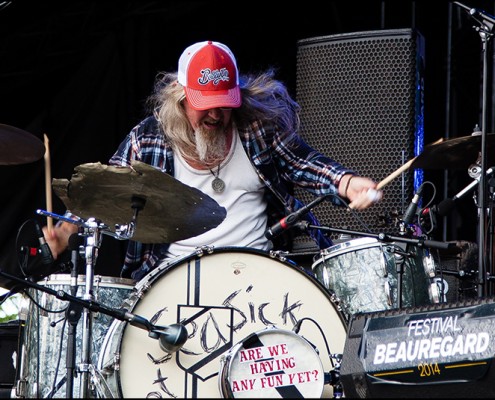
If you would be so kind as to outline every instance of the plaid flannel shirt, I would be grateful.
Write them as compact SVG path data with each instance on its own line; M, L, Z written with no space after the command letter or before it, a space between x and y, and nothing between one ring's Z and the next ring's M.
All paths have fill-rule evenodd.
M300 137L289 144L283 141L274 126L264 126L261 121L252 121L248 126L238 130L243 147L261 179L266 184L266 199L268 203L268 224L274 223L286 215L301 208L304 204L293 196L294 185L298 185L316 196L338 193L338 184L343 175L354 172L308 146ZM149 164L168 174L174 176L173 152L154 117L150 116L142 121L130 131L108 163L117 166L130 166L133 159ZM138 280L142 278L156 266L158 262L164 258L169 244L145 244L130 240L121 276ZM318 229L310 229L308 233L321 250L330 246L333 242ZM320 225L314 215L310 211L304 217L311 225ZM341 201L336 197L330 195L329 200L336 205L342 205ZM286 238L279 243L274 242L275 248L289 245Z

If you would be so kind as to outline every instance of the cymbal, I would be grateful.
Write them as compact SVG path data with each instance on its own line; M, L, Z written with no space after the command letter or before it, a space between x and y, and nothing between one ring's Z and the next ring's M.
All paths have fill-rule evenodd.
M35 136L29 133L15 127L3 124L0 124L0 165L14 165L30 163L41 159L44 155L45 151L45 147L43 142Z
M481 151L481 134L467 136L444 140L439 141L425 146L423 151L412 161L411 168L436 169L463 169L468 167L476 162ZM486 133L486 150L488 165L492 165L495 160L495 133Z
M145 199L144 208L139 211L134 236L130 239L146 243L169 243L197 236L216 227L225 219L226 210L213 199L199 190L184 184L171 176L147 164L134 160L129 167L121 167L104 165L100 163L88 163L77 166L71 179L52 179L53 190L73 214L84 219L96 218L112 229L117 224L129 224L134 214L132 207L133 196Z

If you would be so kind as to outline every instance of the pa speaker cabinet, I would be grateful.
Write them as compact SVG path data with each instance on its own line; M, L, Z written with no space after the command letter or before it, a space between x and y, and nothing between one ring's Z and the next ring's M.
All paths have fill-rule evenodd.
M297 65L296 98L301 106L301 135L308 144L344 165L353 169L360 175L370 177L379 182L400 168L408 161L421 152L423 144L423 114L424 40L420 33L410 29L359 32L311 38L297 41ZM398 233L397 217L401 216L423 178L421 170L407 170L384 187L384 199L369 209L354 214L328 202L320 203L313 211L322 225L358 231ZM295 191L296 196L307 202L315 198L298 187ZM299 237L294 245L304 247L305 238Z

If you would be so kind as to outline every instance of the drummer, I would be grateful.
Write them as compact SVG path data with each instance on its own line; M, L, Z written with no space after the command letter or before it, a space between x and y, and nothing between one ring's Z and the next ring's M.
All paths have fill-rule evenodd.
M274 69L269 69L258 74L240 75L234 55L226 45L212 41L202 41L187 47L179 58L178 71L157 74L153 93L147 99L148 117L137 124L126 136L108 163L115 166L130 166L133 160L144 162L207 194L227 211L226 218L216 227L200 235L173 243L145 244L130 240L121 276L140 280L163 260L193 253L197 247L205 245L218 247L233 246L269 250L290 250L294 236L303 233L309 235L322 250L333 244L319 229L308 229L305 233L293 227L270 241L265 235L267 228L288 214L301 208L304 204L292 195L295 184L316 196L330 195L326 198L336 206L347 206L359 210L366 209L381 199L382 193L372 179L360 176L354 171L310 147L298 134L300 105L290 96L284 83L276 79ZM77 229L75 225L64 223L49 232L45 227L44 232L55 259L67 248L68 238ZM312 225L320 224L310 211L304 218Z

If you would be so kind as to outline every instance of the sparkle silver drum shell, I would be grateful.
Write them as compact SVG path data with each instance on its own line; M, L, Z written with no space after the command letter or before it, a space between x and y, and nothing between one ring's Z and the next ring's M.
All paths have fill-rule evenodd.
M20 314L24 324L21 350L20 381L18 385L22 393L18 393L20 397L37 398L51 397L58 398L66 398L66 385L63 380L66 373L67 346L69 325L65 319L69 301L60 300L55 296L29 287L27 291L30 297L24 295ZM134 286L135 280L95 275L93 281L93 289L94 301L111 308L119 308L130 295ZM109 328L114 320L108 315L101 313L93 313L90 348L92 365L96 366L101 347ZM71 293L71 274L52 274L37 283L53 290ZM76 327L76 346L75 365L76 369L80 366L82 354L83 328L82 316ZM79 275L77 281L78 288L76 296L81 298L84 293L86 280L85 275ZM80 376L76 371L73 388L74 397L79 397L80 391Z
M399 270L403 270L401 290L402 307L429 305L439 302L439 289L435 279L435 271L433 258L426 249L408 245L404 248L396 243L385 243L370 237L364 237L342 242L322 251L312 265L312 269L317 279L338 298L339 306L347 318L358 312L367 312L380 311L399 307L398 292L400 279L396 262L401 256L404 261Z

